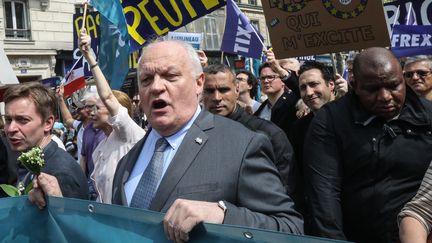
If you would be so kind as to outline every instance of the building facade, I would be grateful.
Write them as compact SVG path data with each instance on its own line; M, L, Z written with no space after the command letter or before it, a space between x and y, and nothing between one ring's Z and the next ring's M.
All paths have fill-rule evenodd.
M72 60L73 38L73 14L80 11L81 0L2 0L0 7L0 44L3 48L20 82L34 81L54 76L60 76L64 75L65 66L71 64ZM220 56L220 48L225 26L225 8L222 8L187 25L179 30L185 32L203 33L203 49L212 57ZM248 17L252 23L265 39L265 44L269 45L269 37L261 4L261 0L236 0L239 7ZM236 57L232 54L230 58Z
M72 48L72 16L75 11L75 5L79 1L61 0L2 0L0 7L0 45L2 45L17 76L20 82L33 81L58 75L62 75L62 67L65 61L73 59L68 55Z

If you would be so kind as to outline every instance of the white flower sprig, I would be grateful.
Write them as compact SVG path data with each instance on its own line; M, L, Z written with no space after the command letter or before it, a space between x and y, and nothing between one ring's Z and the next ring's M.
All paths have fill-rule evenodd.
M21 154L17 159L31 172L37 175L39 175L45 163L43 156L44 156L42 149L39 147L35 147L33 148L27 152Z

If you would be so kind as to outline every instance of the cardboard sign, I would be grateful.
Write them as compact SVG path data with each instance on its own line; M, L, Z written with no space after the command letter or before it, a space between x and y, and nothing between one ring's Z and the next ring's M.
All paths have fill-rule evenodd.
M353 50L361 49L374 46L389 46L390 42L385 20L383 8L381 1L373 0L294 0L290 1L278 0L263 0L262 2L274 52L278 58L302 56Z

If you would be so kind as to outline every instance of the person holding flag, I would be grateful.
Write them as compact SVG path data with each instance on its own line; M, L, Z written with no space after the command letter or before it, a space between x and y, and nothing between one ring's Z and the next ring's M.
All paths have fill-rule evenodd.
M112 91L101 69L95 59L90 48L91 39L84 27L80 32L79 44L81 51L88 62L95 81L98 93L100 97L96 104L96 108L93 112L94 127L103 130L107 137L96 148L93 153L94 170L91 177L94 181L98 195L97 202L111 203L112 191L112 181L118 162L145 134L144 130L133 121L132 117L132 103L129 97L124 93L120 91Z

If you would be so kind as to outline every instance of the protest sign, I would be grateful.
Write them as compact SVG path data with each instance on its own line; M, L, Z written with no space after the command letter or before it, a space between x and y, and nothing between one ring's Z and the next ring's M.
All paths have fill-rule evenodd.
M201 0L163 1L133 0L123 1L122 3L128 26L128 30L131 37L131 51L135 51L141 48L147 40L155 36L162 36L191 22L225 5L227 1L223 0Z
M169 32L167 36L168 40L177 40L185 42L191 44L195 50L200 50L201 48L202 37L202 33L196 33L178 32Z
M396 25L393 27L392 42L392 46L391 51L398 57L402 57L420 55L432 55L432 26L430 25L425 26L405 25Z
M363 0L333 0L311 1L291 1L270 0L262 2L271 39L274 51L278 58L292 57L361 49L373 46L389 46L390 42L381 1Z

